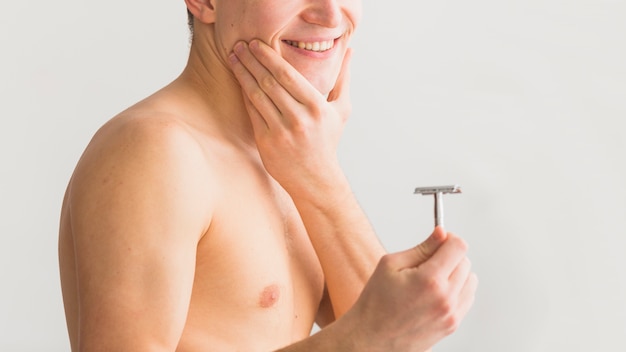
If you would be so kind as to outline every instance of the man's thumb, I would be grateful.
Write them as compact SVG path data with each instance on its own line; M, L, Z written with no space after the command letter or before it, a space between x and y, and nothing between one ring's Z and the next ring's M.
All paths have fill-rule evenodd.
M425 241L421 243L417 246L413 248L416 253L416 264L413 266L418 266L430 258L447 238L447 234L442 226L437 226L432 233Z
M404 251L392 254L395 257L393 261L395 267L399 270L416 267L422 264L430 258L447 238L447 234L441 226L438 226L428 238L417 246Z
M329 93L327 99L328 102L333 102L343 97L345 100L349 101L350 64L352 55L352 49L348 48L344 57L340 71L336 82L334 87Z

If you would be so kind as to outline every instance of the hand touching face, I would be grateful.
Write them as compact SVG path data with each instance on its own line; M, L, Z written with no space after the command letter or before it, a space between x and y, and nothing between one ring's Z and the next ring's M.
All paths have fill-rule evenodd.
M326 97L318 91L293 67L281 57L269 46L258 40L253 40L250 44L238 42L229 58L232 69L242 88L245 103L251 120L258 149L266 169L293 197L300 195L314 196L328 190L342 174L336 157L336 149L344 125L350 113L349 89L349 68L350 50L344 58L339 76L334 87Z
M350 39L359 21L361 14L361 0L216 0L214 6L215 10L215 40L225 59L231 53L235 44L239 41L249 42L253 39L258 39L270 46L280 56L299 72L324 96L334 87L346 53Z
M218 1L215 10L215 35L217 47L228 52L227 62L241 85L245 103L253 125L257 146L266 169L292 196L325 191L343 175L337 162L336 149L345 122L350 112L349 91L349 41L360 17L361 5L359 0L276 0Z

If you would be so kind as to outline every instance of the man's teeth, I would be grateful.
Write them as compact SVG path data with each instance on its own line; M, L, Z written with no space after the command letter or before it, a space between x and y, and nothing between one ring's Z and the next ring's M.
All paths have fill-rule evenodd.
M302 42L286 40L285 42L290 45L302 49L310 51L321 52L328 50L333 48L334 44L334 40L325 41L319 42Z

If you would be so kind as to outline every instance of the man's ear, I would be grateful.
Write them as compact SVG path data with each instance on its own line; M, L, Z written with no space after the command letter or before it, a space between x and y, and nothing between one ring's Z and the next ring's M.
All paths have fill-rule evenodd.
M187 8L193 15L196 19L203 23L211 23L215 22L215 8L214 4L215 0L185 0Z

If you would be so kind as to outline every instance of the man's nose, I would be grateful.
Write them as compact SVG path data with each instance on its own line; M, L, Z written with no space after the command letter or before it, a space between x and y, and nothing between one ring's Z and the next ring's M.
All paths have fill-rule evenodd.
M303 14L304 19L308 22L330 28L338 27L341 23L342 13L339 0L311 0L306 10Z

